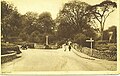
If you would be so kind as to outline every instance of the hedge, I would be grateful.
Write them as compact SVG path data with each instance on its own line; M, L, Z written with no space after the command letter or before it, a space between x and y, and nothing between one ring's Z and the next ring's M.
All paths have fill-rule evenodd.
M99 50L93 49L92 53L92 57L99 58L100 59L104 59L112 61L116 61L117 59L117 47L115 46L109 46L109 48L107 48L109 50ZM91 53L90 48L86 47L82 47L77 45L77 48L74 48L78 51L81 52L90 56L91 56ZM108 47L108 45L106 46ZM102 48L101 46L100 48ZM103 44L103 46L104 46L104 45Z
M1 53L2 55L7 54L9 54L11 50L12 51L16 51L18 55L19 54L21 53L21 52L18 46L13 44L9 44L8 42L8 44L4 43L2 43L1 48Z

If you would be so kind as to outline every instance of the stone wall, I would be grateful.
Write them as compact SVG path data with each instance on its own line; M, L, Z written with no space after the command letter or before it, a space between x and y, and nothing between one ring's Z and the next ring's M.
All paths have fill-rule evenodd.
M17 58L16 53L17 52L14 52L10 54L1 55L1 63L5 63L6 62L11 61L16 58Z

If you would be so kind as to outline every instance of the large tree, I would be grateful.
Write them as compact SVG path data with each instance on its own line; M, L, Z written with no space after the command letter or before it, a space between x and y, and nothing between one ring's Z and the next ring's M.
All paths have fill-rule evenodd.
M48 35L52 34L52 30L54 29L52 29L54 25L54 20L52 18L50 13L48 12L44 12L40 14L38 19L37 22L39 26L37 27L41 29L38 29L43 33L47 35Z
M22 27L20 28L24 29L21 31L24 32L29 35L31 35L32 32L36 30L35 26L37 26L37 18L39 17L37 13L31 12L27 12L26 14L22 15L21 20L22 18Z
M61 9L56 20L57 22L58 24L59 22L58 30L58 34L59 34L63 37L68 38L73 37L74 34L81 33L85 33L86 30L87 32L87 30L92 28L90 24L88 23L90 23L90 19L91 19L88 13L87 15L87 12L89 12L85 9L90 6L90 5L84 2L79 1L75 0L73 1L71 1L67 3L65 3L62 9L62 11ZM93 35L92 33L91 36Z
M105 25L105 23L109 15L113 12L114 12L115 8L117 8L117 4L114 2L107 0L105 1L104 1L99 4L93 5L94 6L90 6L86 9L89 11L88 14L92 15L93 19L94 22L98 21L100 25L99 31L101 35L101 40L103 40L103 33Z
M39 14L32 12L28 12L24 15L22 15L21 19L22 17L22 27L20 28L23 28L22 33L21 31L20 36L21 38L22 34L25 34L31 38L26 39L29 41L32 42L43 42L43 36L45 39L45 35L51 35L52 33L52 29L53 31L52 27L54 26L54 20L52 18L50 13L48 12L44 12L40 14ZM26 36L22 38L24 39L25 41ZM42 33L42 37L41 35ZM32 37L33 36L35 37Z
M1 24L2 28L1 26L2 30L3 31L1 31L4 38L13 37L17 37L20 31L19 28L21 25L21 16L18 12L16 8L16 6L15 8L13 4L10 4L5 1L1 1Z

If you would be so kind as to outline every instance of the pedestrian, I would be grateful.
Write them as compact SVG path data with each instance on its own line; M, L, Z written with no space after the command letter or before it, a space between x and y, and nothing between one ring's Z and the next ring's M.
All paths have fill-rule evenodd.
M62 47L65 52L66 50L66 44L63 44Z
M66 45L64 45L64 51L66 51Z
M69 51L71 51L71 46L69 44Z

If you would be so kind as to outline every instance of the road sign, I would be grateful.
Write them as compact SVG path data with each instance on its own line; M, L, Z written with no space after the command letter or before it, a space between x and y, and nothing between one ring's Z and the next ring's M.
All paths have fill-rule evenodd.
M95 41L91 39L93 38L90 38L90 40L86 40L86 42L90 42L91 44L91 56L92 54L92 43Z

